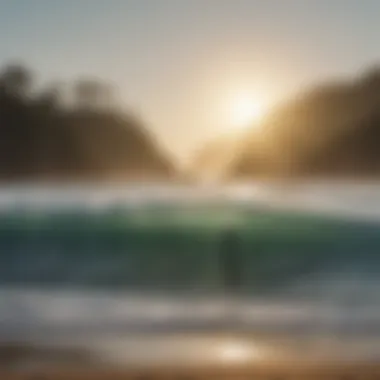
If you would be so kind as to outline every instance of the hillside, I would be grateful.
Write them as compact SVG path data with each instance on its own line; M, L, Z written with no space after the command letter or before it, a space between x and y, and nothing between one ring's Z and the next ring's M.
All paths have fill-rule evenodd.
M135 179L151 180L162 179L174 179L176 175L174 168L159 148L158 144L137 119L116 109L108 100L106 89L102 84L89 81L78 82L76 90L69 105L64 103L59 88L49 88L38 91L33 87L31 73L18 65L5 68L0 77L0 181L44 181L121 181Z
M252 128L244 137L244 146L238 147L233 164L225 168L224 177L236 179L251 179L265 177L344 177L371 177L380 176L380 69L376 68L366 72L361 76L353 80L338 81L324 84L309 90L274 109L264 120L260 129ZM208 152L214 157L223 156L227 146L218 151L212 144L203 151Z

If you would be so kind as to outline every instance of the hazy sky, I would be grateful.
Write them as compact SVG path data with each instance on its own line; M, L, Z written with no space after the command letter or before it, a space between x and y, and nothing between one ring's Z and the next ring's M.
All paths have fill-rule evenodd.
M265 104L272 104L308 84L337 75L355 74L366 66L376 63L380 57L380 1L376 0L0 0L0 44L1 60L23 59L36 69L41 80L54 78L71 79L83 74L94 75L116 84L122 103L138 110L151 129L171 151L182 158L187 156L199 142L228 127L226 120L231 99L241 91L250 92Z

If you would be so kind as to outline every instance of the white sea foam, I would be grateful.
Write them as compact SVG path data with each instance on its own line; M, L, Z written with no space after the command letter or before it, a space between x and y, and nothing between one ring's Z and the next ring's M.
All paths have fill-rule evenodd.
M0 211L19 210L17 211L79 210L90 212L106 210L112 208L134 208L152 204L191 205L234 204L248 206L264 206L272 208L283 208L322 213L329 215L339 215L380 220L380 183L376 182L361 183L357 182L332 182L248 183L225 186L203 185L192 186L187 185L145 184L135 184L126 186L94 187L89 186L43 187L33 186L11 187L4 187L0 189Z

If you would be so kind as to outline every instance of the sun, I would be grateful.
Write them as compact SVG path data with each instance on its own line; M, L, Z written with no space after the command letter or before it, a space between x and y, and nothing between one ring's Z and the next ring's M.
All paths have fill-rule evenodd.
M242 95L235 98L231 103L230 113L231 125L234 128L247 128L251 127L255 124L258 124L262 118L264 114L264 108L260 101L256 99L252 96L246 95Z

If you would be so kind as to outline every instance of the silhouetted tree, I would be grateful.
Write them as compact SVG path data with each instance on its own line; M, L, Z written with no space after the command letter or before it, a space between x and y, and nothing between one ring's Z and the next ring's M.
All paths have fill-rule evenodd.
M29 95L31 89L32 83L32 75L30 71L21 65L17 64L6 66L4 70L0 74L0 81L2 89L8 93L15 96L22 97Z
M104 84L94 80L79 80L75 85L75 89L74 89L76 105L80 108L85 109L92 109L109 108L110 101L112 95L110 86L107 86Z

